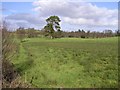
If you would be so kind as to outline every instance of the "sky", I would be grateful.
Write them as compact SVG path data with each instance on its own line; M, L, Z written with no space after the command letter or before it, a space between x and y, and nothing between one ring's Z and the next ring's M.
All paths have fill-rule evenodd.
M5 20L10 28L13 29L15 29L19 27L31 28L42 29L46 24L45 18L46 19L50 16L55 15L59 16L61 20L60 24L63 31L76 31L79 29L83 29L87 31L89 30L92 31L100 31L107 30L109 29L114 31L117 30L118 26L118 3L116 2L89 2L77 1L59 0L35 0L37 1L25 2L2 2L2 14L3 20Z

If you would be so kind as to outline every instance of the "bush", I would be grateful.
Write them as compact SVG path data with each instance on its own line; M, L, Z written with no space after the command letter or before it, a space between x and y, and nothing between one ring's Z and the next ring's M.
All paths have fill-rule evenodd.
M83 36L82 34L81 38L85 38L84 34Z

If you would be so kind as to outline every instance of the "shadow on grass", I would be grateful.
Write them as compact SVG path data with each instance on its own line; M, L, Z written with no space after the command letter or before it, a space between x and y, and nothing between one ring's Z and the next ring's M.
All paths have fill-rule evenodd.
M31 59L26 60L28 61L24 61L18 64L16 64L17 68L17 72L21 74L24 74L22 73L29 69L33 67L33 62L35 62Z
M21 48L23 48L24 51L21 52L24 53L24 55L23 58L24 60L22 60L23 61L15 65L16 66L16 69L19 74L23 74L26 70L28 70L34 66L33 63L34 63L34 60L33 60L33 55L32 55L30 50L28 50L28 48L22 45ZM20 55L21 53L18 54ZM27 56L27 57L26 56ZM26 58L25 57L26 57ZM18 59L19 60L19 59Z

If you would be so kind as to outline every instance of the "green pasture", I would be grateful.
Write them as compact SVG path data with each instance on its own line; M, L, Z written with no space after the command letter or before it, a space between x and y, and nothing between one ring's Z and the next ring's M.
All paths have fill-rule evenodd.
M19 52L16 53L16 57L12 62L14 63L15 67L22 77L22 78L25 82L30 83L33 87L48 88L77 88L91 88L95 87L96 88L100 88L104 87L104 88L108 87L112 88L117 87L118 83L118 39L117 37L113 37L111 38L91 39L71 38L60 38L56 39L40 38L27 38L23 40L24 41L19 44Z

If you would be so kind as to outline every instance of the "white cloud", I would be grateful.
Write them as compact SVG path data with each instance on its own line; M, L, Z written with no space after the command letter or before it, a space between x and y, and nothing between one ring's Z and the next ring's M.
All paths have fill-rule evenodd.
M32 27L39 28L39 29L43 28L45 24L46 24L45 19L51 15L58 15L60 18L62 22L61 21L62 30L78 30L80 27L80 29L95 30L113 29L117 29L118 19L117 21L118 14L118 10L116 9L108 9L104 7L104 8L96 6L89 2L84 2L84 0L74 1L75 0L68 1L70 0L38 0L33 3L34 7L33 9L35 12L39 12L37 14L29 13L19 13L15 14L16 12L14 14L8 15L4 15L6 20L8 21L10 27L11 26L16 27L16 28L21 26L22 27Z
M30 14L28 13L19 13L17 14L13 14L6 17L6 19L19 20L23 20L32 24L39 25L44 22L43 21L42 19L44 19L39 17L40 16Z
M5 17L5 21L6 19L9 25L10 27L11 25L11 28L25 27L27 28L34 27L38 29L38 28L42 27L45 23L44 19L43 21L44 18L40 17L37 15L35 15L27 13L16 13L18 14L13 14L6 16Z
M37 12L39 12L39 15L42 17L47 17L51 15L56 15L60 16L60 19L61 17L63 23L67 23L80 25L101 26L112 26L116 27L118 23L117 19L118 15L118 11L117 9L113 9L113 10L105 8L99 7L88 2L70 2L66 0L39 0L37 1L36 1L32 4L36 7L33 9Z

